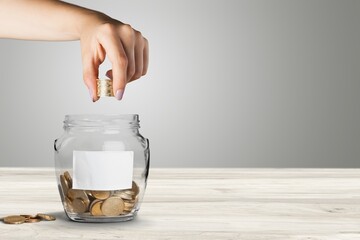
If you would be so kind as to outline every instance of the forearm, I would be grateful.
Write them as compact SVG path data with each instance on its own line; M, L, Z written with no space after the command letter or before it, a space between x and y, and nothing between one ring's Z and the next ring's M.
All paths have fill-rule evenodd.
M0 38L11 38L31 40L79 40L81 32L85 25L93 21L103 21L105 22L108 17L101 13L91 10L56 0L0 0Z
M113 93L118 100L121 100L127 83L137 79L146 74L148 67L148 55L149 49L147 39L143 37L141 33L130 26L99 12L56 0L0 0L0 38L9 38L29 40L51 40L55 41L74 40L80 40L83 66L83 78L86 85L88 87L91 98L94 102L98 100L97 91L97 80L99 76L98 68L107 56L112 64L112 69L108 71L106 75L113 80Z

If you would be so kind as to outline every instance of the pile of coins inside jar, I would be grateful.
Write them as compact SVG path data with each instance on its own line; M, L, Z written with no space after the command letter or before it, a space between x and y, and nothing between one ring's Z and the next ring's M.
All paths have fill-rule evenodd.
M5 217L1 219L4 223L9 224L15 224L32 223L36 223L42 221L53 221L57 219L53 216L48 214L38 213L38 214L33 216L33 215L24 214L20 215L13 215Z
M72 189L72 180L71 175L66 170L60 177L60 181L61 187L64 197L65 207L67 211L71 213L82 214L89 214L93 216L116 216L129 214L133 210L136 205L138 201L139 187L133 180L131 189L110 191L102 191L84 190Z

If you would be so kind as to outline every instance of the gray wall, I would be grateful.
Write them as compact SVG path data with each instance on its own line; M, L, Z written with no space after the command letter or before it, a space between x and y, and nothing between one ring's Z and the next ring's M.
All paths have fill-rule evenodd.
M210 1L206 0L186 1L98 1L70 1L102 11L131 25L141 31L150 41L151 61L149 73L146 77L128 85L123 102L118 102L113 99L104 99L95 104L90 101L87 90L82 83L79 42L67 42L59 43L0 40L0 81L1 85L0 104L0 166L53 166L53 140L61 135L63 116L70 113L140 113L143 135L151 139L152 167L360 167L360 1L309 1L267 1ZM109 64L100 71L105 72Z

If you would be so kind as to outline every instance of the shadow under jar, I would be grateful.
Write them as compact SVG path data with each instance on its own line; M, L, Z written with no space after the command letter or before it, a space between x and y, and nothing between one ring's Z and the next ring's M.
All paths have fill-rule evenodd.
M149 168L150 156L149 141L139 133L139 117L135 114L127 115L69 115L65 116L63 135L54 141L55 157L55 169L60 196L66 214L72 221L87 222L116 222L132 220L139 210L145 192Z

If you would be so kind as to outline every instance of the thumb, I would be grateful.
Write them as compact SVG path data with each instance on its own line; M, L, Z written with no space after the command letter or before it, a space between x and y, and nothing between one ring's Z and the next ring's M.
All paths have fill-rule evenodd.
M88 61L85 60L83 64L83 79L86 86L88 87L91 100L94 102L96 102L99 98L97 95L97 86L98 70L98 66L91 61L92 60Z

